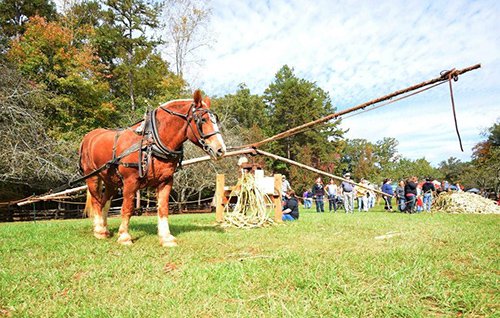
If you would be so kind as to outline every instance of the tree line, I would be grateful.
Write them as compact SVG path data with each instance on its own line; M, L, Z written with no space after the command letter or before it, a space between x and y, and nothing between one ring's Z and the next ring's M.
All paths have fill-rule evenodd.
M165 101L191 96L192 89L184 77L185 67L198 67L192 54L209 43L211 8L204 3L188 0L172 0L151 3L143 0L101 0L66 3L59 13L51 0L24 1L0 0L0 177L2 197L7 198L43 191L58 186L77 175L78 145L84 134L93 129L101 127L113 128L126 127L141 119L146 111ZM363 177L378 183L384 178L401 179L414 175L422 177L430 176L475 187L499 190L499 123L485 132L485 140L476 146L470 163L450 158L433 167L426 159L409 160L397 152L398 141L390 136L374 143L364 139L346 139L338 121L330 122L264 146L266 150L337 175L348 171L359 178ZM335 108L329 94L315 83L298 77L291 66L285 65L277 70L274 78L262 94L253 94L243 82L234 93L212 98L212 106L221 119L225 140L231 146L251 143L334 112ZM180 202L208 196L214 190L215 172L224 173L235 183L236 164L232 159L186 167L176 174L174 199ZM310 173L276 161L255 157L254 161L264 165L267 171L287 174L296 190L308 187L315 176ZM186 157L193 157L202 154L194 147L186 146Z

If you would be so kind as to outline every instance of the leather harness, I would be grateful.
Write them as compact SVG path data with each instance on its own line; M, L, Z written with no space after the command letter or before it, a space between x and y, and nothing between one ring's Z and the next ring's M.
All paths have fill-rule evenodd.
M217 117L211 110L198 107L197 108L193 102L187 114L178 113L162 106L147 113L141 124L134 132L142 137L141 140L135 143L117 156L116 152L119 139L124 130L117 130L115 135L112 152L112 159L94 171L78 179L69 182L70 186L98 174L102 171L120 165L131 168L139 168L139 178L146 176L150 166L152 156L167 160L178 159L178 165L176 170L182 168L183 152L183 146L173 150L167 147L160 139L157 124L156 113L160 109L171 115L180 117L187 121L187 128L194 131L190 124L193 119L196 125L196 129L198 134L198 141L206 152L211 150L205 139L221 132L217 129L207 134L203 132L202 126L206 119L202 117L207 113L210 119L213 123L217 123ZM139 158L138 163L122 162L121 159L139 150ZM121 179L124 179L117 168L116 172Z

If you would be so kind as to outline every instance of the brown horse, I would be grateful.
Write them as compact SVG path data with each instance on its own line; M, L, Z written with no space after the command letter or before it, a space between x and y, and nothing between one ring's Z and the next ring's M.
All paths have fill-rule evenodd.
M123 187L123 202L121 210L122 221L119 230L118 242L125 245L132 244L132 239L128 231L129 223L134 207L134 197L137 190L147 187L157 187L158 235L162 246L176 246L175 238L170 233L168 221L169 197L173 182L173 175L182 157L182 145L188 139L201 148L215 159L222 157L225 152L225 144L219 131L216 118L210 110L210 101L207 96L203 102L201 93L197 89L192 99L176 100L166 103L149 113L146 119L125 130L96 129L87 134L83 139L80 149L80 166L83 174L89 177L85 180L88 186L86 208L87 213L94 218L94 235L98 238L105 238L109 236L107 225L107 215L112 198L116 196L118 188Z

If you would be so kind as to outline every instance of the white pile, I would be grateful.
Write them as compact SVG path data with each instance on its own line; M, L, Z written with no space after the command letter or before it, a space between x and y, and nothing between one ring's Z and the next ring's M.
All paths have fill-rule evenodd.
M461 213L484 214L500 214L500 207L493 201L476 194L464 192L442 192L437 198L433 205L436 210L448 213Z

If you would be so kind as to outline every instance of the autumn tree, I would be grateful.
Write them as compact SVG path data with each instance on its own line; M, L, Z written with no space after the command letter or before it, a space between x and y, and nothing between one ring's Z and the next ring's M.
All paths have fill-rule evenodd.
M91 128L111 126L115 110L114 105L106 101L109 90L108 86L101 76L101 67L93 47L87 43L78 43L74 41L74 34L70 29L63 27L58 22L47 22L44 18L35 16L31 18L23 36L13 41L11 50L7 54L8 59L15 64L23 75L35 81L40 88L53 93L53 98L43 108L44 114L51 119L54 133L61 133L66 139L81 135Z
M4 53L8 47L9 42L10 40L19 38L25 31L27 22L31 16L40 16L49 21L55 20L57 16L56 7L53 1L49 0L2 0L0 3L0 53Z
M483 133L485 140L478 143L473 149L473 159L469 165L464 170L461 181L469 187L476 187L498 193L500 192L500 121L498 121Z

